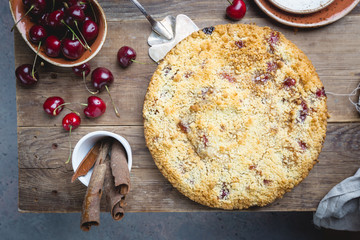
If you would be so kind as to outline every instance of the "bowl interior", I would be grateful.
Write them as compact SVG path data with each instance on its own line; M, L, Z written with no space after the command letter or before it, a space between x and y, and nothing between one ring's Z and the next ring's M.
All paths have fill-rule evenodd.
M76 60L72 60L66 59L62 57L57 58L53 58L46 55L42 47L39 52L39 56L46 61L54 65L62 67L71 67L79 65L88 61L91 59L99 52L105 41L107 32L107 25L105 13L99 4L96 0L89 0L93 7L98 20L99 33L97 37L91 45L91 52L87 49L80 58ZM20 33L25 41L32 50L36 53L37 51L38 45L33 43L29 41L29 37L28 33L30 29L34 24L34 22L30 21L30 17L26 16L22 21L17 24L17 28ZM10 9L14 20L16 22L26 13L25 8L23 4L22 0L9 0Z
M131 171L132 163L132 153L130 145L125 138L119 135L115 134L111 132L103 131L98 131L87 134L79 140L74 149L72 156L72 166L75 172L86 155L95 144L96 142L105 137L111 137L115 139L120 142L123 146L127 154L127 158L129 171ZM91 176L93 169L92 169L84 176L79 177L79 179L84 185L88 186Z

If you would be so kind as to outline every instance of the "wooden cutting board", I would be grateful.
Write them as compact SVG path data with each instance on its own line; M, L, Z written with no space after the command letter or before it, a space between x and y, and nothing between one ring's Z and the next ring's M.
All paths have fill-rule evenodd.
M127 200L126 212L164 211L168 212L191 211L208 211L212 209L198 204L185 197L172 187L157 169L145 145L142 121L142 108L144 97L149 81L157 66L147 57L148 46L146 42L150 32L150 25L130 1L107 0L100 1L106 13L109 27L108 36L103 48L100 52L90 63L93 69L99 66L107 67L113 72L115 80L110 89L120 110L121 118L117 118L111 108L110 100L105 91L99 95L108 103L108 110L102 117L93 120L83 117L82 125L72 133L72 146L86 133L97 130L112 131L125 137L131 144L133 151L133 165L131 173L132 188ZM84 87L81 79L75 76L70 69L59 68L45 63L45 67L39 67L40 79L36 88L26 89L17 86L17 101L19 188L19 212L72 212L80 211L86 188L78 181L71 183L72 169L71 164L65 164L69 150L68 133L62 129L61 122L66 110L56 117L50 117L42 110L42 104L48 96L61 96L68 102L86 102L89 94ZM360 116L345 97L328 96L328 105L331 116L325 143L317 164L306 179L281 199L266 207L251 209L257 211L314 211L322 197L335 185L342 180L354 174L360 166ZM288 28L271 20L251 1L246 1L248 9L245 18L239 23L255 23L261 26L269 26L283 33L304 51L314 64L327 92L348 93L360 82L360 7L358 6L346 17L335 23L323 28L307 30ZM142 0L143 5L159 21L168 15L187 14L200 28L229 22L225 17L226 1L156 0ZM126 69L121 69L116 63L116 52L123 45L132 46L138 53L137 60L146 64L134 64ZM34 54L27 46L19 34L14 32L16 66L33 61ZM80 105L74 109L82 112ZM101 210L105 210L106 205L104 201Z

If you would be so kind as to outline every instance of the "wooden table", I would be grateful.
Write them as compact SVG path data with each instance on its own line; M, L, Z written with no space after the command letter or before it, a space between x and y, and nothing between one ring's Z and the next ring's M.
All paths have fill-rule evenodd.
M128 205L125 211L132 212L164 211L169 212L194 211L210 211L211 209L189 200L172 187L157 169L146 147L143 134L142 113L143 100L150 79L156 67L148 57L148 46L146 42L151 30L148 23L131 2L124 0L99 0L107 15L109 29L107 39L102 50L90 63L93 69L98 66L105 66L113 72L116 80L110 89L120 110L121 118L117 118L112 111L108 95L104 91L100 95L108 104L108 109L104 116L94 120L83 118L82 125L73 132L71 141L73 146L84 134L97 130L105 130L112 131L127 138L133 149L133 165L131 173L132 189L127 199ZM72 74L71 69L59 68L46 64L44 68L39 67L41 78L35 89L25 89L17 86L18 159L19 175L19 212L75 212L80 211L86 189L79 181L69 183L73 172L71 164L65 164L69 150L68 133L62 129L61 120L68 110L63 110L59 117L49 117L42 109L42 104L47 97L59 95L69 102L86 102L89 95L80 79ZM266 207L252 209L258 211L314 211L322 197L338 182L354 174L360 164L360 116L346 98L328 95L328 104L330 115L326 140L318 163L303 182L281 199ZM338 22L322 28L309 30L294 29L278 24L270 19L251 1L246 1L248 9L246 16L240 23L255 23L261 26L269 26L283 33L303 50L313 62L327 91L342 93L349 93L360 81L360 5ZM227 1L209 0L200 1L184 0L141 0L143 4L156 19L162 19L169 14L174 15L183 13L189 16L200 28L230 22L224 18ZM122 45L129 45L135 48L138 54L137 60L146 64L135 64L124 70L117 65L116 52ZM34 54L16 31L15 36L15 65L32 62ZM81 107L74 107L78 111L82 111ZM105 210L105 200L101 207Z

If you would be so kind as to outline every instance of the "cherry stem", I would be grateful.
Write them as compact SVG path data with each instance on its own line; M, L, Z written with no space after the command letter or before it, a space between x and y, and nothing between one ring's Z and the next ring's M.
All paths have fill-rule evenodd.
M146 63L140 62L136 60L132 59L131 61L135 63L146 65L148 64Z
M232 4L234 3L230 2L230 0L227 0L231 6Z
M77 29L80 34L80 35L84 41L86 45L90 52L91 52L91 49L87 42L85 38L81 32L78 26L78 25L77 21L74 21L75 25Z
M55 116L57 115L56 112L57 109L65 106L71 104L75 104L70 102L68 103L64 103L58 106L54 109L53 114ZM79 116L81 115L76 111L72 109L65 107L67 109L71 111L72 112L73 112ZM80 105L84 106L88 106L87 104L79 103Z
M86 83L86 80L85 71L82 72L83 80L84 84L88 92L94 95L100 92L99 91L98 89L96 92L91 91L88 87Z
M11 33L12 32L19 22L23 20L24 17L28 15L30 11L34 8L34 5L31 5L31 7L29 9L25 14L26 15L24 15L15 23L11 29Z
M93 7L90 1L89 4L93 14L95 22L97 23L97 20L95 12Z
M70 26L67 25L64 20L61 20L61 22L73 33L73 37L74 35L79 41L82 46L86 49L88 49L88 47L84 45L80 39Z
M52 10L51 10L53 13L55 6L55 0L53 0L52 3Z
M67 8L68 10L69 7L67 3L65 2L63 2L63 3L66 9Z
M34 73L35 75L35 66L38 54L42 43L40 40L38 47L34 61L32 68L32 72L31 72L33 79L36 79L36 82L37 80L35 77Z
M120 118L120 115L116 106L117 105L115 105L109 90L107 85L105 85L105 87L110 97L111 102L113 106L115 113L118 118Z
M69 156L66 162L65 163L65 164L69 163L69 162L71 158L72 150L71 139L71 135L72 127L70 124L69 135L69 145L70 149Z

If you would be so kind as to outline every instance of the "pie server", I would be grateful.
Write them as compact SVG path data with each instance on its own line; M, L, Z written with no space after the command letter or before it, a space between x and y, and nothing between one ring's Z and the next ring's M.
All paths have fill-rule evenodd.
M152 31L147 41L150 46L149 51L149 56L156 62L160 61L176 44L189 35L193 32L199 30L195 23L188 17L186 15L180 14L175 17L171 16L167 16L161 21L157 21L152 18L146 11L142 5L136 0L131 0L135 5L144 15L148 20L152 27Z

